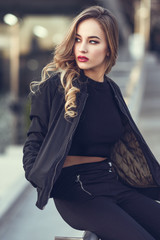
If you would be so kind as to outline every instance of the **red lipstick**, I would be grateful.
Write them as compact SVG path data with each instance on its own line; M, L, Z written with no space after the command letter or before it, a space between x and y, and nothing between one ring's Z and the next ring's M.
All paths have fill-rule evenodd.
M87 57L83 56L78 56L78 61L81 62L87 62L89 59Z

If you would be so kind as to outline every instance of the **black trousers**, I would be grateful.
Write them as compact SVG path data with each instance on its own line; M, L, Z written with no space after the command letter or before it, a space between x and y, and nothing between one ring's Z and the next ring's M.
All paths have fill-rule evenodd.
M160 204L153 200L139 193L133 188L122 183L113 169L110 162L106 160L100 162L82 164L64 168L53 189L51 195L54 199L57 209L64 220L72 227L79 230L86 230L91 231L98 235L103 240L160 240Z

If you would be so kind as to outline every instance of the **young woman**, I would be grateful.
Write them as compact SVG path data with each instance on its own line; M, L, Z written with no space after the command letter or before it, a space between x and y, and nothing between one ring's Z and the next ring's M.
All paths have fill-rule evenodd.
M37 84L39 89L32 91L36 84L32 84L31 122L24 148L24 155L23 160L26 177L38 191L37 207L43 209L49 198L53 198L57 208L63 219L75 229L92 231L103 240L147 240L160 239L160 205L155 200L160 200L160 167L143 138L134 122L124 101L119 88L107 75L116 61L118 46L118 29L116 20L110 11L98 6L93 6L85 10L75 18L65 39L56 49L53 61L44 68L41 82Z

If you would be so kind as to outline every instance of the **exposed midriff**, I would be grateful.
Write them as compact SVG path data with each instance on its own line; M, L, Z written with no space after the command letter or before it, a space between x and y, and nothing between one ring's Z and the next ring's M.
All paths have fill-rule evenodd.
M100 157L86 156L85 156L67 156L65 161L63 167L67 167L69 166L81 164L95 162L99 162L104 160L108 158L104 157Z

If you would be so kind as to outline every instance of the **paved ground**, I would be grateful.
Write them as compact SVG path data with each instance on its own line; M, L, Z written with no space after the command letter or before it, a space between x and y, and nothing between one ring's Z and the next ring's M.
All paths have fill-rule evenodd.
M12 207L11 211L4 217L0 224L0 239L3 240L54 240L54 236L62 236L75 237L82 236L83 232L74 230L70 227L63 221L55 208L54 204L52 199L50 199L49 203L43 211L39 210L34 204L36 200L36 191L29 185L24 192Z
M20 146L12 146L8 147L5 153L0 155L0 220L2 217L12 204L19 195L28 184L24 177L24 172L22 168L22 147Z

